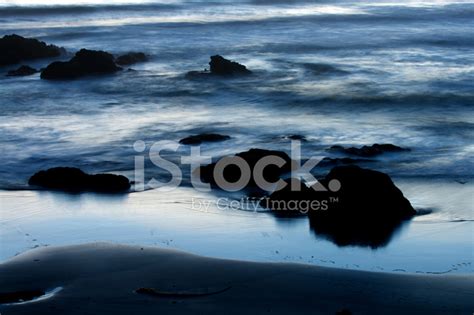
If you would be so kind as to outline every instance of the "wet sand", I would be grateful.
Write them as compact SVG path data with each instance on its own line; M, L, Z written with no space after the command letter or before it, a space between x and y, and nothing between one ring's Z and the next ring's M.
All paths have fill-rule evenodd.
M83 245L39 248L27 252L0 264L1 293L29 290L48 291L63 287L51 297L37 301L15 305L0 305L0 313L6 314L168 314L213 313L217 314L265 313L288 314L335 314L345 308L355 314L470 314L474 309L474 275L438 275L394 274L336 269L299 264L277 263L260 263L208 258L173 250L153 247L139 247L101 243ZM136 293L139 288L149 288L153 290L141 290L152 294Z

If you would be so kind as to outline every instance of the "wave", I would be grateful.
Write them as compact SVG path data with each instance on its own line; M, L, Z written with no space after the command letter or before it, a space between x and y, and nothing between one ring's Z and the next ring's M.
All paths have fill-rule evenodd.
M178 9L182 6L175 4L167 4L155 3L153 4L130 4L124 5L112 4L90 5L59 5L55 6L51 5L43 6L16 6L0 7L0 17L10 17L17 16L21 17L36 16L59 15L68 14L84 14L108 12L120 12L124 11L139 12L148 12L156 10L165 11L169 11Z

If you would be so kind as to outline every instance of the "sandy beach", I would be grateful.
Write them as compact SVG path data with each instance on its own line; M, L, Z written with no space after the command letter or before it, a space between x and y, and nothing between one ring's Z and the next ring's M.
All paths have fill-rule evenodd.
M35 249L22 254L0 265L1 293L29 290L60 291L49 298L27 303L0 306L1 314L148 314L165 313L188 314L192 313L221 314L263 313L290 314L335 314L344 310L358 314L471 314L474 309L474 275L400 275L336 269L299 264L277 263L258 263L208 258L168 249L126 246L107 243L92 243L84 245ZM154 294L136 293L139 288L146 288Z

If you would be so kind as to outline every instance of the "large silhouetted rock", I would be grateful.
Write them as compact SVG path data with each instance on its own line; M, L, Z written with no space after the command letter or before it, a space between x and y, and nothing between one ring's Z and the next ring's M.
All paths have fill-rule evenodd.
M332 169L328 175L317 184L309 188L305 187L301 190L294 190L287 188L273 193L263 204L273 210L295 210L282 207L292 201L292 208L295 203L306 205L310 202L317 201L320 209L314 210L309 207L308 215L310 219L310 226L316 234L328 238L338 245L342 246L349 245L357 245L377 247L387 244L396 229L400 226L402 222L413 217L417 213L409 202L394 184L388 175L380 172L353 166L340 166ZM275 201L285 201L278 203L279 209L275 207Z
M224 160L230 164L223 169L223 172L216 172L223 176L225 180L232 183L238 181L241 177L241 171L239 167L231 164L243 162L242 160L248 165L252 174L247 186L248 187L255 187L257 184L253 176L253 172L257 162L264 158L267 158L273 162L282 161L282 167L270 164L263 169L263 179L270 183L276 182L282 174L291 170L291 159L286 153L279 151L256 149L249 149L251 150L239 153L234 156L223 157L215 163L200 167L200 174L202 181L216 185L217 184L214 172L217 164Z
M48 189L75 192L89 191L94 192L104 192L111 193L128 191L130 187L130 183L126 176L110 174L102 174L90 175L77 168L63 167L56 167L45 171L41 171L33 175L29 180L29 185L38 186Z
M30 38L25 38L15 34L10 35L6 35L2 38L0 38L0 66L14 64L18 63L25 60L56 57L65 52L65 49L52 45L48 45L45 43L36 39Z
M148 60L147 56L144 53L140 52L129 52L129 53L122 55L118 56L115 61L118 65L123 65L121 66L129 65L141 62L144 62Z
M230 137L226 135L223 135L210 133L208 134L204 134L194 135L184 138L179 141L179 143L189 145L198 145L204 142L217 142L224 141L230 139Z
M115 64L113 56L107 52L82 49L69 61L65 62L52 62L47 68L42 71L41 76L42 79L52 80L69 79L74 79L90 75L98 75L114 73L122 69Z
M360 148L352 147L346 148L342 146L338 145L333 146L328 150L334 151L365 157L372 157L387 152L396 152L409 151L409 149L404 148L391 144L374 144L371 146L364 146Z
M27 76L32 75L38 72L39 71L35 69L26 65L23 65L18 68L14 70L10 70L7 74L7 76Z

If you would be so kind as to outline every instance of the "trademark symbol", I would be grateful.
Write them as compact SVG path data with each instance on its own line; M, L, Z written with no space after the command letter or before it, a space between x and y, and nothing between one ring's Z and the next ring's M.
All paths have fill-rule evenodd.
M339 198L337 197L330 197L329 200L331 203L335 203L339 202Z

